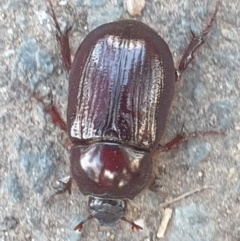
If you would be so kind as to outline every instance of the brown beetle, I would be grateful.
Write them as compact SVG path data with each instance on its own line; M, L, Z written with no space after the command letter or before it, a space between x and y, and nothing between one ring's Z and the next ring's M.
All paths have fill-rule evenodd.
M54 123L67 132L73 145L71 151L71 167L72 177L83 194L89 196L89 206L90 216L76 226L74 230L81 230L84 223L91 218L97 218L100 225L113 226L121 219L130 223L133 229L143 229L124 217L126 210L126 199L132 199L137 195L147 186L152 169L152 162L151 155L158 148L164 129L168 113L173 97L175 83L193 59L193 54L204 42L203 38L209 33L217 14L218 4L210 21L199 36L193 36L180 61L179 67L175 69L172 56L168 46L160 36L152 29L143 23L132 20L126 20L104 24L88 34L79 47L72 65L70 59L70 51L67 33L62 33L58 23L50 0L49 1L52 17L58 33L58 41L60 42L62 58L66 72L69 73L69 90L67 116L67 125L61 118L55 106L45 107L45 111L51 115ZM182 141L178 136L164 146L168 149ZM70 190L71 179L65 189L59 193ZM43 102L37 95L32 94L38 101Z

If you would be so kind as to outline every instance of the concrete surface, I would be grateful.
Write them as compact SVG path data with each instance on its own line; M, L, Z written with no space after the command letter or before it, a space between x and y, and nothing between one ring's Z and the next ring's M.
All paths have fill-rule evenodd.
M66 135L52 124L49 117L43 112L43 108L13 83L17 78L42 95L45 102L49 103L51 93L64 118L66 113L67 95L67 81L62 70L58 47L55 37L55 32L45 1L29 0L1 0L0 7L0 77L0 151L1 155L0 170L0 241L20 241L81 240L152 241L158 240L156 236L162 217L159 204L168 198L177 196L191 190L204 185L211 185L215 188L200 192L171 205L174 211L164 241L240 241L240 235L240 84L239 75L240 63L240 4L239 0L222 0L216 22L205 44L197 54L194 61L182 77L182 81L176 85L176 93L162 143L168 142L179 130L184 123L186 133L197 131L226 131L225 137L211 135L190 140L180 145L178 149L157 155L154 159L154 172L156 177L152 190L146 190L129 204L127 217L143 225L144 230L133 234L130 226L122 222L115 228L99 229L96 220L89 221L81 233L72 232L73 227L88 215L86 199L75 186L71 196L67 194L55 197L48 206L44 203L54 191L56 180L69 174L69 151L64 146ZM141 16L135 18L148 24L157 31L169 45L176 65L180 60L182 54L190 39L190 29L199 34L201 29L208 21L215 6L215 1L201 0L148 0ZM73 55L82 39L96 26L110 21L130 18L121 0L84 0L58 1L52 0L62 29L72 25L71 35L71 46Z

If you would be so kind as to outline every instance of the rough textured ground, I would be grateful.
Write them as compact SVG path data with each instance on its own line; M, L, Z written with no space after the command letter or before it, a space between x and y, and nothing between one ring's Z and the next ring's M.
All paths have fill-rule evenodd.
M212 136L194 139L181 145L178 149L158 155L154 160L154 171L156 178L153 191L147 190L129 204L128 218L137 221L145 228L142 232L132 233L130 226L122 222L116 228L110 229L99 229L96 221L90 221L79 234L72 231L74 225L88 215L86 198L74 187L72 195L56 196L49 206L45 206L44 202L54 191L57 179L69 174L69 151L64 146L66 135L54 126L47 115L43 112L43 108L15 85L14 80L19 79L42 95L47 104L50 100L50 92L65 118L67 99L67 83L59 59L59 53L54 30L45 1L29 0L1 0L0 7L0 135L0 151L1 155L0 170L0 185L1 189L0 208L0 240L13 241L88 240L157 241L156 235L162 216L159 204L169 197L174 197L200 186L212 184L214 188L196 194L172 205L174 212L168 227L164 241L240 241L240 106L239 102L240 94L240 48L240 2L236 0L222 0L217 20L205 44L197 54L195 60L184 74L180 83L176 85L176 93L162 143L172 138L184 124L186 133L213 130L226 132L226 137ZM199 33L201 29L208 21L214 8L214 1L201 0L148 0L141 16L136 18L148 24L162 36L170 47L176 66L190 38L190 30ZM71 35L71 46L73 55L82 39L96 26L110 21L130 18L121 0L74 0L68 1L52 1L62 28L72 26Z

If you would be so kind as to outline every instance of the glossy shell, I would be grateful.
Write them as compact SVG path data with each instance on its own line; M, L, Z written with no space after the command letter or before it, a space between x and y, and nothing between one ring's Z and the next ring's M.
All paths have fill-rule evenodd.
M71 157L71 171L75 181L83 194L97 197L113 199L133 199L136 195L142 191L147 184L152 170L151 157L148 152L139 151L117 144L101 142L89 145L81 146L76 146L72 148Z
M124 20L117 22L109 23L101 26L94 30L84 39L77 52L71 69L69 83L69 93L67 117L68 132L71 141L80 144L84 144L101 141L113 142L132 147L136 149L150 151L155 148L158 144L163 132L169 108L173 97L175 76L175 71L172 56L167 45L164 41L156 32L146 25L140 22L131 20Z

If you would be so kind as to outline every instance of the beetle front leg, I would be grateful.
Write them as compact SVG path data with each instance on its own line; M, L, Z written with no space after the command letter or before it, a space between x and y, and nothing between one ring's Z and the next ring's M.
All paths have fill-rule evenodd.
M179 81L182 74L187 68L194 58L194 54L200 46L204 44L205 41L204 40L205 37L210 31L216 18L217 13L219 8L219 0L216 5L215 10L212 17L206 27L202 30L201 34L197 36L191 31L192 35L191 41L190 42L183 55L179 65L178 69L176 69L176 77L175 82Z
M59 42L61 50L61 55L64 68L68 75L71 68L71 52L69 43L69 39L68 35L70 30L71 30L71 27L66 30L67 31L62 32L60 28L60 26L57 20L56 15L54 11L53 6L51 0L48 0L50 9L51 16L53 20L55 27L57 31L56 37L58 42Z
M71 192L72 184L73 179L69 176L68 176L63 179L59 179L58 182L62 185L57 192L56 192L49 197L45 203L46 206L51 200L52 200L54 196L61 194L63 194L67 192L68 192L70 196Z

